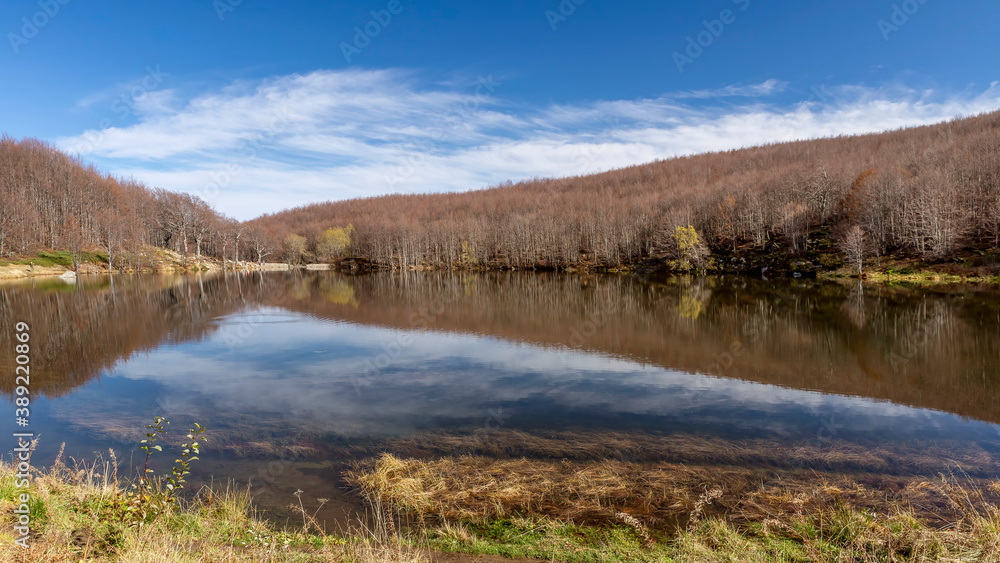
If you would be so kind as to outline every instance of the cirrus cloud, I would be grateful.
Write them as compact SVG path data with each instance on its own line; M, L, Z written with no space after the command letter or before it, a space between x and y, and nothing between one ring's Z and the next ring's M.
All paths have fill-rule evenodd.
M223 211L242 219L311 202L398 193L464 191L509 180L586 174L664 158L776 142L877 131L934 123L958 116L991 111L1000 106L1000 90L995 83L982 92L947 95L898 87L876 89L852 85L836 87L827 103L804 101L790 104L766 103L769 97L787 91L787 83L772 79L762 83L674 93L648 99L604 100L537 107L516 103L503 96L503 85L486 76L465 86L431 87L422 85L415 73L399 70L320 71L249 82L243 81L184 99L174 90L160 92L148 100L136 100L136 124L59 139L56 144L122 176L131 175L149 184L201 195ZM746 100L745 105L733 104L733 98Z

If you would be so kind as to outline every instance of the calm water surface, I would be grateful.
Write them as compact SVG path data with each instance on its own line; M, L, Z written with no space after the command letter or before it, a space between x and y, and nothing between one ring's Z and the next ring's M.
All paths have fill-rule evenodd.
M327 271L243 275L86 278L76 285L39 280L0 287L3 350L12 350L12 323L25 319L32 324L32 428L41 437L35 464L50 463L62 442L72 457L89 460L113 447L119 459L128 461L152 416L167 416L176 435L196 420L211 430L197 478L249 483L262 505L285 506L293 489L340 500L330 510L351 510L339 476L352 460L386 451L415 455L482 453L489 442L504 443L510 455L546 455L516 450L517 436L568 442L626 436L675 440L667 456L680 460L707 455L699 445L723 443L738 448L773 444L774 459L760 459L762 464L816 465L817 460L796 460L794 452L853 447L889 453L879 471L898 474L933 473L957 462L981 477L1000 474L1000 294L991 288L927 289L738 278L673 278L646 280L631 277L536 274L379 274L350 277ZM13 373L13 358L5 351L0 357L5 373ZM12 404L1 428L14 433ZM635 459L641 452L621 452L620 459ZM13 377L2 382L9 397ZM842 471L871 470L847 465Z

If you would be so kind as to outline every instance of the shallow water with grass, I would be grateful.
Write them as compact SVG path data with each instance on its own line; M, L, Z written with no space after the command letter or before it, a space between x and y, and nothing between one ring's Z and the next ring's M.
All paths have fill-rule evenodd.
M276 523L296 517L299 502L329 530L347 526L352 517L387 511L400 527L422 529L422 541L434 548L547 558L567 544L565 555L631 548L677 540L719 519L746 531L780 527L811 511L859 510L879 514L904 505L925 525L948 526L970 514L948 491L958 483L984 503L997 501L1000 466L1000 292L993 286L911 287L803 280L494 273L383 273L349 276L330 271L215 275L82 277L74 286L29 281L0 287L0 317L32 324L32 429L39 437L35 465L50 464L64 442L67 463L116 458L127 475L145 462L137 447L154 415L172 423L152 467L168 471L184 432L196 421L207 428L208 442L192 468L191 487L231 482L248 487L254 502ZM774 538L775 550L803 544L810 530ZM14 358L3 354L2 368L12 373ZM8 330L0 339L4 350L14 347ZM2 428L14 433L13 411Z

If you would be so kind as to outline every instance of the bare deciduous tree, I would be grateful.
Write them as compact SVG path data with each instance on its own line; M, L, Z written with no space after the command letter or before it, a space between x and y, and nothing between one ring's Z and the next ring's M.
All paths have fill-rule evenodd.
M863 273L863 267L866 254L866 239L864 229L856 225L847 230L841 239L840 244L840 248L845 254L847 262L852 268L856 268L859 276Z

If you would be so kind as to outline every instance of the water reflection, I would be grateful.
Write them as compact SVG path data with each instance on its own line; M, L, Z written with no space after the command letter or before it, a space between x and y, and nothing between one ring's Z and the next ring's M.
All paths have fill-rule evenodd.
M0 314L5 321L29 320L37 353L33 358L33 388L45 396L34 419L46 433L49 447L64 439L82 448L115 440L128 445L141 438L142 426L155 414L168 415L179 427L196 419L214 430L216 450L244 455L250 450L276 454L293 446L327 454L340 439L356 444L430 432L522 431L527 432L636 432L657 435L685 434L737 440L782 440L799 444L834 439L864 444L913 444L934 440L976 445L987 452L982 471L997 461L1000 373L994 347L1000 333L1000 300L992 290L933 291L808 282L777 283L738 278L674 278L650 282L633 278L518 274L382 274L352 277L326 272L294 272L289 274L139 277L84 279L76 287L15 285L0 287ZM13 357L3 355L0 368L12 371ZM0 338L4 350L13 349L8 330Z

